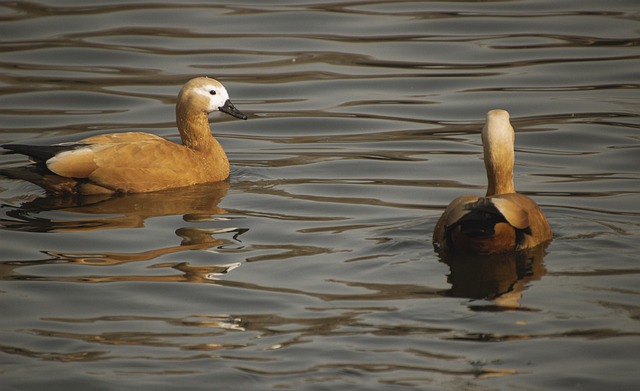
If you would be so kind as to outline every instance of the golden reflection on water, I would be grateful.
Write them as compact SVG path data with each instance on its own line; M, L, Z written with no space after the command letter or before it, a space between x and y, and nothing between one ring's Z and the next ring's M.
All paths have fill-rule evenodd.
M146 219L162 216L181 215L185 221L193 222L220 219L228 212L218 206L229 190L228 181L155 193L74 198L54 197L37 198L9 212L0 222L5 229L38 232L79 232L108 229L144 227ZM361 288L366 292L358 294L334 294L310 292L283 287L269 287L256 284L230 281L218 282L230 286L240 286L246 289L308 295L327 301L342 300L391 300L416 296L429 297L453 296L479 300L494 300L496 309L518 308L522 292L530 281L539 279L546 273L543 261L546 245L524 252L486 256L462 254L441 254L441 261L449 266L450 272L447 279L451 286L448 290L433 289L425 286L406 284L386 284L331 280L347 286ZM5 262L2 266L3 279L85 282L143 281L208 283L238 267L240 263L217 265L191 265L188 261L156 263L148 267L153 269L168 268L181 273L168 275L128 275L38 276L19 273L17 269L28 266L55 264L71 264L91 266L111 266L153 260L161 256L191 250L209 251L213 247L229 244L228 240L218 239L214 235L234 231L239 236L245 230L238 228L213 228L181 227L174 232L183 239L179 244L140 252L85 252L43 251L50 259L35 261ZM264 254L246 257L246 261L284 260L297 257L333 253L337 251L327 247L290 244L253 244L251 250L263 250ZM339 232L347 228L339 227L308 229L301 232L332 230ZM56 212L61 218L43 218L38 216L46 212Z
M21 267L34 266L40 264L45 264L48 262L31 262L6 262L8 267L0 270L0 277L7 280L40 281L75 282L93 283L116 282L128 281L131 282L179 282L202 283L211 283L216 281L218 277L223 275L240 266L240 263L236 263L221 265L195 266L187 262L158 264L150 266L150 268L170 268L178 271L182 274L175 274L158 276L154 275L109 275L105 276L91 275L63 277L57 276L40 276L23 274L16 271Z
M199 220L227 213L224 209L217 207L221 200L225 197L230 186L229 182L225 181L153 193L67 197L53 195L36 198L7 213L9 218L0 219L0 227L9 230L36 232L79 232L106 229L129 228L142 228L147 219L162 216L183 215L186 221ZM65 219L50 219L38 217L41 212L63 212ZM187 234L188 240L197 241Z
M464 297L472 299L483 299L494 300L496 306L506 308L515 308L520 307L519 301L522 296L522 292L530 282L541 279L546 272L543 260L548 243L523 251L500 254L484 255L460 253L441 254L441 260L449 266L450 273L447 279L451 286L446 295L457 297Z
M71 362L78 361L95 361L108 359L108 352L104 351L80 351L69 353L38 351L31 349L22 348L11 346L0 346L0 351L6 354L15 355L34 358L45 361Z
M40 197L6 213L8 217L0 220L0 225L9 230L37 232L80 232L98 230L144 227L147 219L155 217L181 215L185 221L192 222L220 219L227 211L217 206L227 193L229 186L228 181L154 193L101 196L69 197L51 196ZM41 252L52 257L47 260L4 262L0 273L3 279L81 282L147 281L182 282L210 282L238 267L239 263L220 265L192 265L188 262L155 263L150 268L170 268L182 273L162 276L150 275L88 276L49 277L20 274L17 269L29 266L57 264L71 264L91 266L110 266L152 260L164 255L191 250L209 251L212 247L223 245L229 241L217 239L213 236L219 233L236 232L237 236L245 231L234 228L213 228L181 227L174 232L182 239L179 244L136 253L128 252L66 252L45 250ZM62 218L43 218L38 215L55 213Z

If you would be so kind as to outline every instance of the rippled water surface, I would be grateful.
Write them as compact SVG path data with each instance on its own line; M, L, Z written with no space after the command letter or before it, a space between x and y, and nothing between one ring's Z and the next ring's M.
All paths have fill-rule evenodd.
M182 83L196 75L210 75L222 81L248 122L212 115L213 128L233 164L231 182L142 195L75 199L47 196L35 185L0 177L0 303L0 382L5 390L119 389L546 390L633 390L640 382L640 269L638 253L640 237L640 98L640 13L636 0L589 1L295 1L173 2L51 0L47 2L0 2L0 142L48 144L109 132L144 130L177 140L173 106ZM436 220L449 200L463 193L482 194L486 185L479 135L487 109L509 109L516 132L516 187L542 205L555 234L548 247L527 260L510 257L443 262L433 251L431 237ZM27 165L24 156L0 153L0 169Z

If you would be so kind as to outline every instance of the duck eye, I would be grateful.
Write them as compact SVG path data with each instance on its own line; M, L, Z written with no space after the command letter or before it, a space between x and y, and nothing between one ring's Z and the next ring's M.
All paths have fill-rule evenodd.
M216 91L214 90L210 90L209 93L211 95L216 95Z

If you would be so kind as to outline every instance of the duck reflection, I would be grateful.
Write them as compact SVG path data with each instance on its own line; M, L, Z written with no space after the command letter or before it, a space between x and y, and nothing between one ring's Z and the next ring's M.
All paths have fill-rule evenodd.
M0 219L0 227L6 230L37 232L80 232L96 230L144 227L146 220L153 217L178 215L188 222L224 220L225 210L217 206L229 190L229 182L219 182L159 192L108 196L102 195L75 197L47 196L35 199L16 208L5 206L4 214ZM182 239L178 244L135 253L106 251L96 252L41 251L50 257L42 260L3 262L0 277L4 279L73 281L84 282L130 281L172 281L207 282L238 267L238 263L222 265L192 265L188 262L161 263L149 266L149 268L170 268L181 273L168 275L141 275L50 277L21 274L17 270L28 266L71 264L93 266L111 266L135 262L149 261L165 255L192 250L210 251L212 247L230 244L230 239L219 239L214 236L232 233L234 240L248 230L240 228L219 228L179 227L174 233Z
M209 283L228 273L242 264L236 263L220 265L214 265L198 266L192 265L188 262L154 264L149 268L169 268L181 272L180 274L158 275L116 275L102 276L98 275L82 276L40 276L24 274L17 272L22 267L42 265L55 263L55 261L49 260L41 261L27 261L5 262L0 265L0 280L41 281L72 282L97 283L110 282L135 281L154 282L176 282Z
M520 308L520 300L522 296L522 292L530 281L539 280L546 272L543 261L547 244L517 252L487 255L474 254L463 252L440 253L441 261L448 265L450 270L447 281L452 285L445 295L456 297L493 300L499 308Z
M153 217L176 215L183 215L186 221L198 221L211 218L215 215L225 214L227 212L218 206L230 187L229 181L190 186L190 187L150 193L110 195L70 196L44 196L25 203L16 208L7 207L6 216L0 219L0 225L3 229L34 232L77 232L103 229L126 228L140 228L148 218ZM39 216L52 211L65 213L64 217L77 217L68 219L56 219Z

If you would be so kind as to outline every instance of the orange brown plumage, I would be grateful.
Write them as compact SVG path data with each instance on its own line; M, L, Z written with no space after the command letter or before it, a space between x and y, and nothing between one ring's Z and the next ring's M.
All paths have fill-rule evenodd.
M456 251L489 254L516 251L534 247L551 239L551 229L544 214L535 202L525 195L515 192L513 180L514 154L514 144L515 134L509 120L509 113L503 110L492 110L487 113L487 121L482 132L484 159L488 181L486 196L464 195L453 200L447 207L437 223L433 235L434 247L441 253Z
M13 178L29 180L51 193L74 193L85 194L108 193L141 193L188 186L199 183L223 181L229 177L229 163L223 148L211 133L208 118L209 113L219 110L240 119L246 119L245 115L236 109L229 99L226 88L214 78L198 77L187 82L179 93L176 108L176 121L183 145L149 133L135 132L98 135L75 142L50 146L34 146L18 144L2 145L6 149L26 155L36 162L35 166L20 170L4 170L4 174Z

